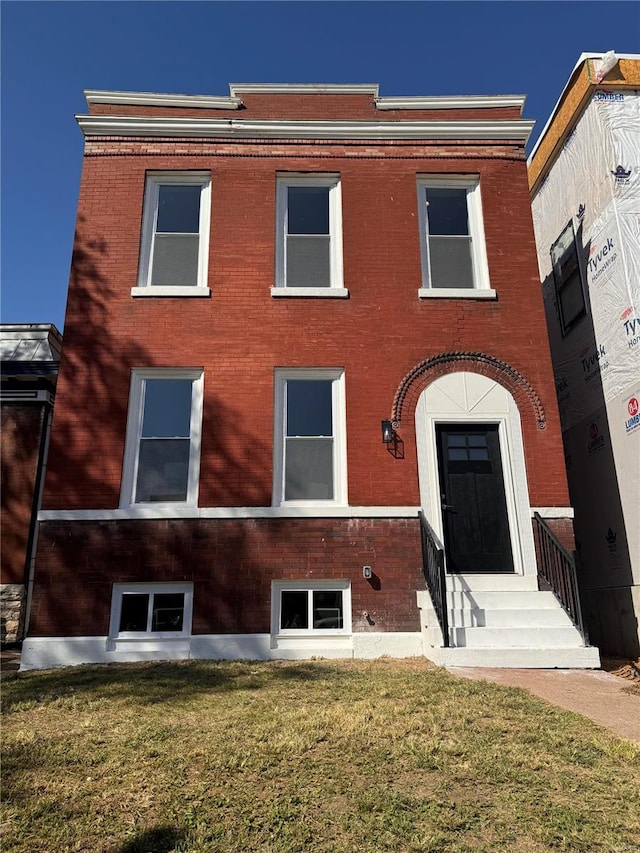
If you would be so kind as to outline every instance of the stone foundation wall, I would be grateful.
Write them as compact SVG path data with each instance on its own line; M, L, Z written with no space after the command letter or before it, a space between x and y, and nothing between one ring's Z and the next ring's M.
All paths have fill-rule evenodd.
M26 597L25 588L22 584L1 584L0 589L0 611L1 633L0 639L3 645L21 641L23 634L25 602Z

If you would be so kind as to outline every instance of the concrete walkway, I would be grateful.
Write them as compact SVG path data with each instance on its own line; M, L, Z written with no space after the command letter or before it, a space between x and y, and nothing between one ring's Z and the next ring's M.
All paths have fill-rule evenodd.
M475 680L484 680L505 685L524 688L550 703L582 715L622 737L640 743L640 695L632 695L627 691L633 682L601 670L562 670L449 667L448 671L457 676Z

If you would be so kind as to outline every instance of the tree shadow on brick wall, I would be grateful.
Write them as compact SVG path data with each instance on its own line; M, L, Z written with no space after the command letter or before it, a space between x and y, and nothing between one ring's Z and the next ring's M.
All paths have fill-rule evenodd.
M194 633L232 633L245 630L238 579L256 576L261 542L272 536L272 527L257 520L194 518L181 520L172 513L150 520L53 520L41 522L29 636L105 636L108 630L113 582L194 581ZM105 271L114 268L113 248L105 238L87 237L80 217L74 248L61 366L45 490L44 510L118 509L131 373L133 367L201 367L194 355L195 364L173 363L170 350L161 362L145 343L148 327L117 322L134 311L133 300L123 306L122 293ZM213 392L225 378L214 372L216 349L209 345L205 367L203 432L200 474L200 504L225 506L270 505L271 445ZM268 631L268 600L258 608L259 624L254 621L252 631ZM197 352L185 323L185 345L180 352ZM180 326L182 303L175 299L175 325ZM152 316L155 300L142 300L142 306ZM208 299L202 310L214 307ZM133 327L135 334L121 331Z

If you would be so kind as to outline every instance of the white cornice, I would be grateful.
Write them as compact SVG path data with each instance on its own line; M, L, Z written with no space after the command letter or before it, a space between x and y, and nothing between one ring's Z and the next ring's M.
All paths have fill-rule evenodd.
M94 90L83 90L88 105L95 104L102 104L193 108L212 109L238 109L242 104L240 97L147 93Z
M299 83L295 84L287 83L242 83L238 84L229 84L230 93L232 97L248 94L339 94L350 94L371 95L377 99L379 88L378 84L337 84Z
M357 121L307 121L189 118L89 115L81 115L76 118L85 137L103 136L180 137L184 138L203 137L236 138L299 139L419 140L510 140L526 143L535 122L522 120L468 121L391 121L379 122Z
M523 95L499 95L495 96L465 95L457 95L453 96L381 97L376 99L376 108L380 110L424 110L457 109L498 108L517 107L522 110L527 97Z

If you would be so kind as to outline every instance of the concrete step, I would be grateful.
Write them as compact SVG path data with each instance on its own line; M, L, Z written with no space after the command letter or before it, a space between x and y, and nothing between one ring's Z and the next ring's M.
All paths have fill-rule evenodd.
M601 666L598 648L591 646L561 649L520 648L496 649L474 648L425 648L424 653L428 659L441 666L454 666L546 669L597 669Z
M455 647L461 647L483 649L509 649L518 648L541 649L565 649L583 646L583 640L579 632L572 624L563 626L549 627L512 626L508 627L454 627L450 630L452 642Z
M530 590L480 590L466 591L447 591L447 605L453 609L507 609L511 610L534 609L554 609L560 606L554 594L550 591Z
M546 627L565 626L571 623L566 613L559 607L553 607L512 609L502 608L486 609L474 608L470 609L457 608L449 610L449 624L458 628L475 627Z

